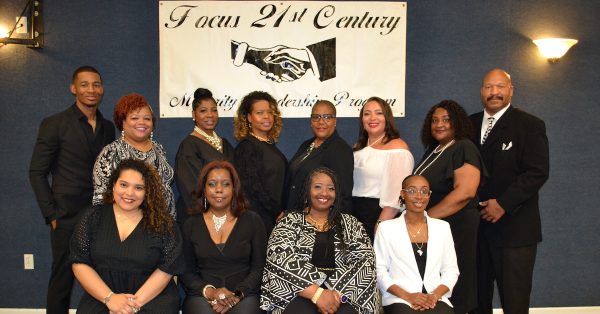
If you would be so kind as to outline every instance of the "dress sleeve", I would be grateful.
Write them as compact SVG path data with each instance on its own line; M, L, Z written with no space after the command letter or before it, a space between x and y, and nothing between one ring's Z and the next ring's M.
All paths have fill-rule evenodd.
M454 145L458 146L454 153L452 157L452 168L448 168L446 172L446 178L453 178L454 174L454 171L458 169L467 163L479 169L482 177L487 176L487 172L484 165L483 160L476 146L469 140L461 140Z
M264 310L284 309L291 300L300 292L312 284L321 285L325 279L325 274L320 272L310 261L300 258L298 254L299 238L303 217L302 213L293 212L286 215L276 226L270 236L267 248L266 263L263 273L261 292L261 308Z
M414 166L414 160L410 151L404 149L400 149L388 152L383 165L384 169L380 187L380 207L392 207L398 209L400 209L399 197L402 186L402 180L407 176L411 174Z
M176 217L176 211L175 204L174 195L171 184L172 184L174 177L174 170L168 162L166 151L162 145L156 142L152 142L156 148L157 158L157 170L162 180L166 199L168 204L167 205L167 209L169 214L175 219Z
M183 242L182 254L185 266L185 270L179 277L183 285L186 294L190 296L202 296L202 290L208 282L204 281L198 273L197 259L195 253L193 240L190 235L191 234L190 229L194 227L193 219L187 219L183 226L183 230L182 234Z
M363 226L354 217L347 215L343 215L344 235L344 239L347 244L347 251L341 262L336 262L336 275L337 279L333 288L349 298L349 302L356 308L358 313L375 313L377 308L379 295L376 284L375 257L374 251L369 238Z
M94 186L93 199L92 201L94 205L98 205L103 203L103 195L106 190L110 176L112 172L116 167L115 161L118 157L117 155L117 151L112 143L103 148L101 152L98 156L95 162L93 170L93 182Z
M35 194L38 203L47 224L54 220L56 211L54 198L48 180L51 168L60 150L58 135L58 128L55 122L48 118L43 120L40 127L30 163L29 174L29 178Z
M161 261L157 268L166 273L173 275L175 275L183 272L185 268L184 263L181 256L182 246L182 240L180 231L177 224L173 222L173 233L166 231L161 235L163 244Z
M100 215L103 207L99 206L93 206L86 209L75 228L70 241L70 263L77 263L86 264L93 268L94 267L91 258L91 247L94 240L94 230L100 222Z
M193 207L193 193L196 187L200 171L204 165L204 160L200 155L199 151L195 149L190 140L187 137L180 145L176 155L175 168L175 177L180 196L181 196L184 202L186 209Z
M261 281L263 270L265 263L265 256L267 241L265 228L261 218L257 215L251 215L254 213L245 213L253 220L247 225L252 228L253 232L251 243L252 250L250 260L250 271L246 278L236 286L236 290L242 291L245 295L254 294L258 294L260 290Z

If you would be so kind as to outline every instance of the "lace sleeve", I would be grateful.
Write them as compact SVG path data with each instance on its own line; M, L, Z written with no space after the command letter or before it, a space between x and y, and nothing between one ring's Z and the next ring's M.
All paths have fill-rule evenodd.
M180 231L177 224L175 222L173 226L174 229L172 234L166 231L161 235L163 240L162 257L161 262L158 266L159 269L164 272L172 275L176 275L182 273L185 267L182 255L182 239Z
M93 267L90 255L91 250L91 246L94 240L94 230L100 221L100 215L102 208L101 206L93 206L86 209L75 228L70 241L70 263L80 263L89 265Z

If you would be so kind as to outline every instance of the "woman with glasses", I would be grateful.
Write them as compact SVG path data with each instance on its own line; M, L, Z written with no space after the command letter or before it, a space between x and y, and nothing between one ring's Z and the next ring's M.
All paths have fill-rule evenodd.
M384 100L378 97L370 97L360 111L359 130L359 136L354 148L354 168L353 172L354 184L352 192L353 197L352 202L353 207L352 213L364 226L372 242L373 240L374 232L378 222L394 218L399 212L401 207L398 201L402 179L411 174L414 165L414 161L407 144L400 137L399 132L396 126L390 105Z
M454 313L452 305L448 299L459 275L452 235L449 224L445 221L429 217L425 211L431 194L430 187L425 177L411 174L402 181L401 200L405 205L405 210L400 217L380 223L376 233L374 247L376 258L377 281L379 287L382 292L384 313L389 314L422 313L450 314Z
M311 171L322 166L327 167L334 171L340 182L339 197L341 201L341 207L343 211L350 211L353 182L352 174L353 168L353 154L351 148L344 139L339 136L336 130L336 108L329 100L319 100L313 106L310 118L312 131L314 136L302 143L296 153L289 162L287 185L288 189L284 205L286 210L301 210L307 205L302 203L302 188L306 178Z
M477 148L471 141L473 130L471 122L465 111L459 104L452 100L444 100L431 108L426 117L422 128L421 139L427 151L413 173L427 178L433 191L426 213L431 217L442 219L450 224L455 243L459 269L461 274L452 294L451 300L457 313L466 313L473 310L477 306L476 273L476 244L479 221L479 214L477 208L478 201L476 194L482 175L485 171L482 159Z

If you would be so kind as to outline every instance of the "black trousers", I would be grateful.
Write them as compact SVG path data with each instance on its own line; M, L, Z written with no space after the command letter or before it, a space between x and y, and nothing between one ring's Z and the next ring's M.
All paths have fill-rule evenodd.
M282 314L318 314L319 312L316 305L309 300L303 297L297 296L292 300L284 310ZM347 303L342 303L336 314L358 314L356 310L352 306Z
M47 314L67 314L69 309L72 289L74 281L74 277L69 259L70 252L69 247L70 240L73 230L69 229L64 229L59 226L55 230L51 230L52 263L51 274L48 286L47 297Z
M438 301L435 308L427 310L422 311L413 309L409 306L403 303L396 303L388 305L383 307L385 314L415 314L419 313L428 314L453 314L455 313L452 307L441 301Z
M478 306L477 313L488 314L492 314L492 304L494 288L494 281L496 281L501 302L504 314L525 314L529 313L529 305L534 265L537 251L537 244L529 246L517 247L500 247L492 245L488 242L486 237L480 232L478 247Z
M372 198L356 197L352 197L352 210L351 214L357 218L363 224L367 234L373 244L374 241L374 231L376 223L382 210L379 206L379 199Z
M182 314L212 314L216 313L204 297L196 296L189 296L185 298L182 309ZM257 295L251 295L244 298L237 304L226 313L231 314L260 314L265 313L260 309L259 298Z

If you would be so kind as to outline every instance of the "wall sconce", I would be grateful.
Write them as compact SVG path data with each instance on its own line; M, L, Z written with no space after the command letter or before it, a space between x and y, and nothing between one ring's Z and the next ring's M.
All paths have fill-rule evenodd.
M42 0L28 0L28 1L20 16L24 16L25 12L29 9L28 19L30 22L31 28L29 25L25 25L28 38L15 38L11 37L15 31L19 22L16 23L12 30L5 34L0 34L0 37L7 36L3 38L0 38L0 43L5 45L10 44L25 45L31 48L43 48L43 41L42 8Z
M547 38L545 39L541 39L533 40L533 43L536 44L541 54L551 63L555 63L574 45L579 41L574 39L558 38Z

